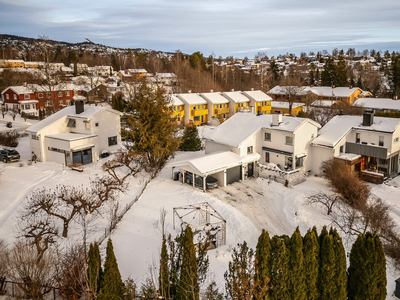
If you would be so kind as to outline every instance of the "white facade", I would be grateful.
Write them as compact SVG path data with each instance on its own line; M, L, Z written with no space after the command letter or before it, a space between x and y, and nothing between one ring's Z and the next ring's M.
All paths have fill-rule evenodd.
M107 151L112 152L118 150L121 146L120 123L120 112L104 107L85 105L82 104L83 112L77 113L75 106L67 107L25 130L29 133L31 152L41 161L53 161L67 166L76 163L89 164L87 163L97 162L102 151Z

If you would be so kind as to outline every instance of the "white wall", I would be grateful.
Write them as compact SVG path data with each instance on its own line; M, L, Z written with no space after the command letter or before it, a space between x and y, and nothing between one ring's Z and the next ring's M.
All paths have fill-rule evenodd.
M206 141L205 144L205 154L214 153L214 152L223 151L230 151L235 153L239 155L239 149L235 147L230 146L221 144L211 141Z
M334 152L333 148L322 147L313 145L310 147L309 156L310 161L311 159L310 167L306 170L311 170L312 174L316 174L318 175L322 174L320 169L323 161L333 158L333 152Z
M121 137L120 116L117 114L104 110L90 118L90 127L91 133L99 135L97 141L99 154L104 150L112 152L117 150L121 148ZM117 145L108 146L108 138L113 136L117 136ZM97 128L94 124L98 123Z

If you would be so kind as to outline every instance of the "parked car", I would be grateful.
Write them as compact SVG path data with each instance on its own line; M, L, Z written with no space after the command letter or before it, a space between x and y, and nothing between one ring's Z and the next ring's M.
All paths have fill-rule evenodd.
M20 160L20 154L14 149L4 149L0 150L0 160L4 162L5 163L11 162L15 162Z
M218 186L218 180L215 178L211 176L207 176L206 179L206 187L207 189L211 189ZM185 171L185 182L190 185L193 185L193 173L187 171L186 173ZM195 185L198 186L203 187L203 177L195 174L194 176L195 178Z

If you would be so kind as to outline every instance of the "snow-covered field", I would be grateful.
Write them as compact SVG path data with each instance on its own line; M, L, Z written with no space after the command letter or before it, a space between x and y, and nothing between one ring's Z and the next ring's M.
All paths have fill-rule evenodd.
M161 241L161 234L158 223L161 207L167 211L167 231L173 235L179 234L179 223L173 230L173 208L194 203L208 202L227 220L227 244L209 252L210 262L210 278L215 280L220 287L224 286L223 275L227 268L232 248L245 240L251 247L255 247L262 228L268 230L271 236L275 234L291 234L298 225L303 235L309 227L316 225L319 230L330 223L323 207L304 205L305 197L319 191L328 191L329 189L325 180L315 177L309 177L306 182L289 189L278 183L259 178L236 183L225 188L219 188L205 193L188 185L172 180L172 169L167 166L150 182L142 196L125 215L111 235L120 270L124 279L130 277L140 285L148 274L148 269L153 260L158 264ZM19 163L7 164L0 163L0 168L3 172L0 178L0 237L11 244L17 235L18 225L18 213L25 196L38 187L54 187L58 184L79 186L88 184L90 178L100 175L102 159L98 164L87 165L82 173L65 169L60 165L53 163L39 163L29 166L25 163L29 157L29 146L27 138L22 138L17 149L21 154L23 166L19 168ZM371 185L373 193L388 202L392 208L392 215L398 224L400 220L400 176L385 184L379 185ZM121 196L121 207L123 207L138 195L147 178L142 175L131 179L129 191ZM96 221L96 231L90 239L97 239L104 234L104 229L109 224L106 208L102 217ZM388 261L388 299L396 299L393 295L395 285L394 280L399 276ZM81 241L82 233L79 226L74 226L71 231L69 243L73 240ZM205 152L178 153L174 159L179 160L190 157L201 156ZM346 252L350 251L351 241L345 241ZM101 248L104 252L105 242Z

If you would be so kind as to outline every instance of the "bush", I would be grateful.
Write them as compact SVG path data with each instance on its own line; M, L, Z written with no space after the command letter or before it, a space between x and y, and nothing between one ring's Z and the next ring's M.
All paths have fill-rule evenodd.
M198 135L198 131L196 126L192 125L187 125L185 129L181 144L180 145L180 150L185 151L199 151L201 148L201 141Z
M353 207L357 208L364 207L370 195L370 190L367 184L363 182L359 179L355 173L351 172L349 168L347 168L344 162L337 159L329 159L331 160L324 161L321 168L323 172L324 176L330 183L332 187L333 191L343 196L345 202Z
M10 131L0 132L0 145L6 146L9 147L17 147L19 142L19 133L16 131L18 130L14 130Z

